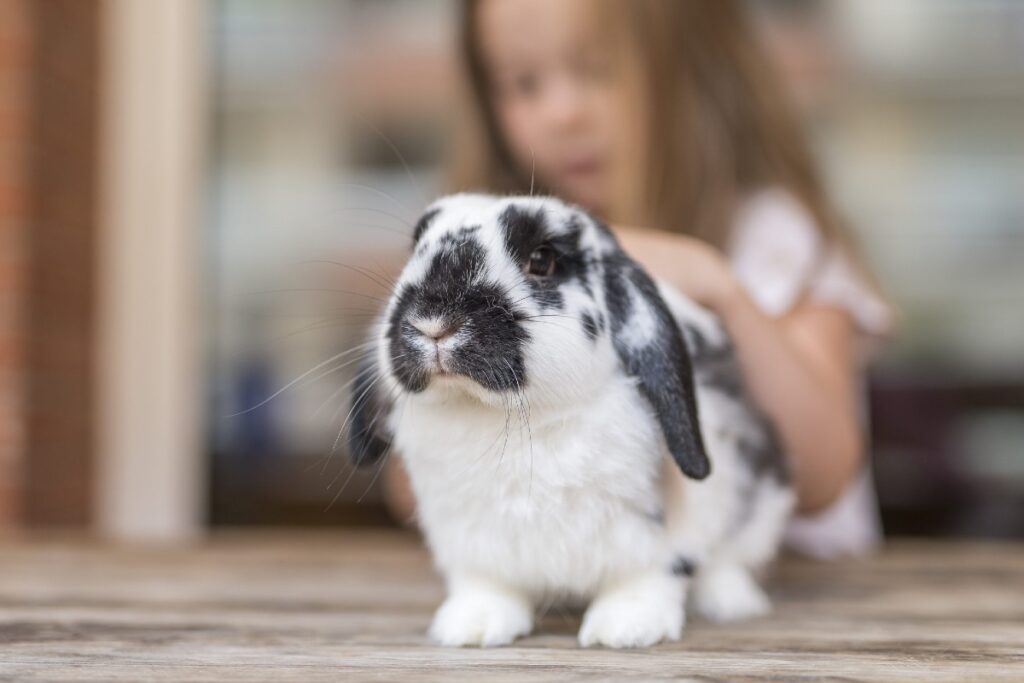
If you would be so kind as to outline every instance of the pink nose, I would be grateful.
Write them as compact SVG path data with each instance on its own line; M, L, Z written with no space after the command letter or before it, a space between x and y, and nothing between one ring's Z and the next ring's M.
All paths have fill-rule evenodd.
M439 342L455 334L458 330L459 326L455 325L436 319L419 319L415 320L410 320L410 324L417 330L426 337L436 342Z

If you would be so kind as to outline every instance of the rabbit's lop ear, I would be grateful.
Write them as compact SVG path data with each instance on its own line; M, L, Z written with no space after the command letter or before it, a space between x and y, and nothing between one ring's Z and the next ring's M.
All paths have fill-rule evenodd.
M704 479L710 472L710 465L700 431L690 357L682 333L652 280L637 264L620 253L605 258L605 292L614 346L627 373L637 379L640 391L653 407L665 437L669 451L683 473L694 479Z
M380 400L379 379L376 364L371 358L361 362L352 389L352 405L349 420L348 444L350 459L356 467L377 462L388 450L391 444L382 427L389 409L388 404Z

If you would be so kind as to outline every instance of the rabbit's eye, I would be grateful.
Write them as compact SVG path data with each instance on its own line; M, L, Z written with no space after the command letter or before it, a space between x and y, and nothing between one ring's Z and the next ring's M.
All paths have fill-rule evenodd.
M554 273L556 259L556 255L553 249L547 246L541 246L533 251L530 255L527 266L527 271L529 275L543 277L548 277Z

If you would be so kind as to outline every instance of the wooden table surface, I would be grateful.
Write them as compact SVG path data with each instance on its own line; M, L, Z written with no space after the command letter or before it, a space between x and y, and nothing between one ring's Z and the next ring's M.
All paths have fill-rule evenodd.
M307 532L224 533L188 548L119 548L81 540L28 539L0 541L0 680L404 680L621 680L625 678L692 680L1024 681L1024 545L898 542L873 559L833 564L786 558L768 583L777 608L771 617L740 625L716 626L691 617L682 641L634 651L577 648L574 636L580 616L553 611L542 621L540 633L509 647L492 649L448 649L431 646L424 635L432 611L442 597L441 585L416 537L397 531L343 531L313 535Z

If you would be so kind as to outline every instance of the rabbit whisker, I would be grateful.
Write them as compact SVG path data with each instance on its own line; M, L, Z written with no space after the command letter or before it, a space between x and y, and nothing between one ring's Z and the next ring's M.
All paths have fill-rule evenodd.
M335 355L316 365L300 375L279 389L262 401L244 410L225 416L226 418L236 417L253 411L265 405L318 370L354 352L364 348L369 344L362 344ZM335 372L345 367L347 363L329 370L309 381L315 381Z

